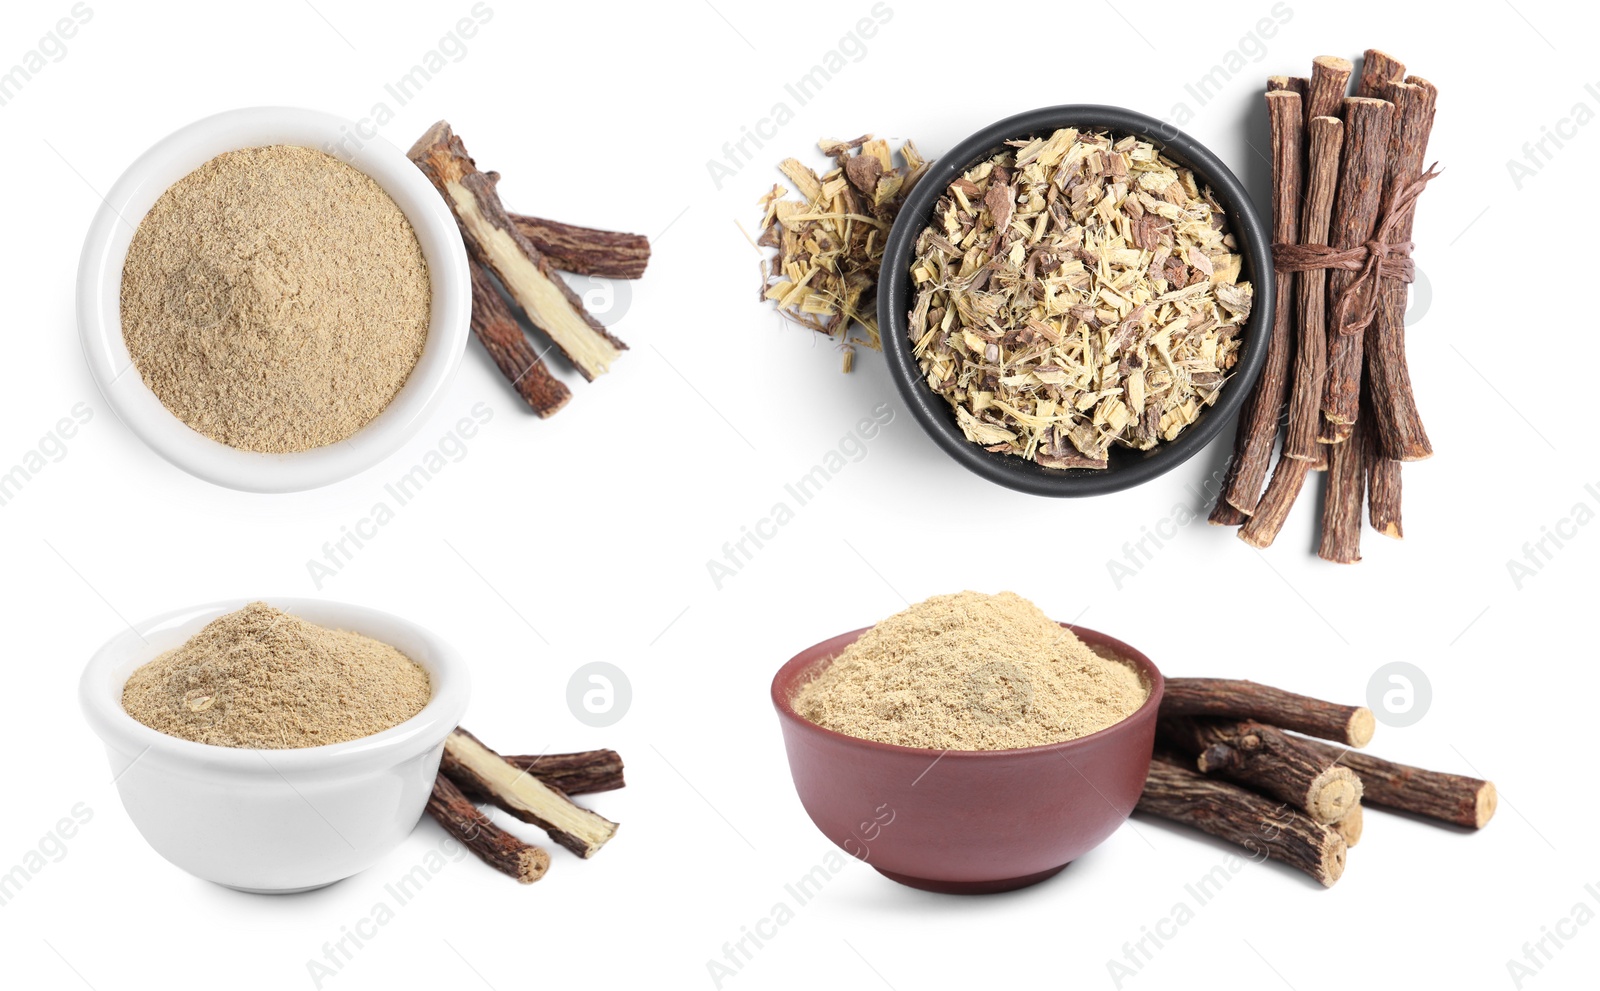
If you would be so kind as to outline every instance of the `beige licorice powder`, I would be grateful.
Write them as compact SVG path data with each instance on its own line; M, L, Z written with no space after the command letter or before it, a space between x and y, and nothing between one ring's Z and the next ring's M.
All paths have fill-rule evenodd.
M378 415L397 394L420 357L428 331L431 297L428 269L415 232L399 207L372 178L319 150L275 144L219 154L166 190L135 231L123 269L120 302L124 340L140 375L166 408L196 431L238 449L279 453L305 450L343 441Z
M394 647L357 633L327 629L258 602L213 620L191 639L133 671L123 689L123 709L140 722L170 736L219 746L270 749L302 748L359 739L392 727L419 713L432 697L428 672Z
M791 703L801 716L824 727L856 737L905 746L947 750L989 750L1027 747L1074 739L1103 729L1129 716L1147 700L1150 689L1139 672L1127 663L1100 655L1026 599L1008 591L993 595L969 592L933 597L885 620L861 636L797 692Z

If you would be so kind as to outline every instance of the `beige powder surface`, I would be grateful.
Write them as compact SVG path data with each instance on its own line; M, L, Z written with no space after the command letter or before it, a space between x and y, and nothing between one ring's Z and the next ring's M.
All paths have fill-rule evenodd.
M119 302L125 343L145 383L174 415L207 437L244 450L281 453L320 447L343 440L374 419L399 392L422 353L430 320L431 290L426 262L410 221L383 189L367 175L317 149L272 144L218 155L168 189L138 225L125 262Z
M139 722L171 736L219 746L267 749L300 748L347 741L375 734L417 715L432 697L428 672L392 646L353 632L327 629L258 602L213 620L191 639L133 671L123 689L122 707Z
M1098 654L1029 601L1009 591L992 595L970 592L932 597L875 625L797 691L792 704L801 717L847 735L897 745L945 750L987 750L1020 748L1070 740L1095 732L1128 717L1148 699L1149 687L1133 666Z

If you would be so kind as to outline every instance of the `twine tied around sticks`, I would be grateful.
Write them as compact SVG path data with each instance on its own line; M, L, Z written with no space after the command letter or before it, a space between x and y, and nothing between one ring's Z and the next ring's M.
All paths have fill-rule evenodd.
M1276 271L1295 272L1335 269L1359 273L1336 299L1332 312L1332 327L1340 336L1362 332L1375 318L1379 295L1377 288L1380 279L1391 279L1410 284L1414 280L1415 268L1410 256L1415 242L1392 240L1396 232L1414 213L1420 194L1440 170L1435 165L1403 189L1392 199L1369 240L1360 245L1345 249L1336 249L1331 246L1277 242L1271 246Z

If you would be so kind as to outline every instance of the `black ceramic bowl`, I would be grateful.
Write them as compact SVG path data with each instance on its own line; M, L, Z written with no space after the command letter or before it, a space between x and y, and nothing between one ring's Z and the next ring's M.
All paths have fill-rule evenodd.
M999 121L967 138L934 162L904 203L887 240L878 289L878 316L889 364L899 392L919 424L958 463L993 482L1031 494L1062 497L1099 495L1138 485L1178 466L1211 442L1244 401L1263 368L1273 309L1272 270L1267 232L1241 183L1220 159L1194 139L1160 120L1123 108L1094 105L1064 105L1034 110ZM1254 288L1254 306L1242 334L1241 356L1216 402L1205 410L1175 439L1143 452L1113 446L1105 469L1054 469L1012 455L990 452L964 438L950 405L926 386L908 340L908 316L913 301L909 271L917 238L929 222L936 202L952 181L973 166L1002 150L1006 141L1049 133L1067 126L1110 131L1114 136L1135 135L1194 172L1198 181L1211 188L1224 210L1243 258L1242 275Z

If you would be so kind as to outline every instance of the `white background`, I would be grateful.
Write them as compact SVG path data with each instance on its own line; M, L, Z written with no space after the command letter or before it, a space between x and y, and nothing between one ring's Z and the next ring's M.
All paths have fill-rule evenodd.
M403 108L384 91L470 13L472 3L116 4L90 0L92 20L5 106L0 258L7 309L0 471L20 462L79 401L94 418L0 513L6 581L1 744L10 756L0 824L0 873L20 863L79 801L94 816L0 913L0 949L11 986L311 987L306 963L371 912L384 889L444 839L431 820L371 871L313 894L277 898L243 895L188 877L147 849L120 807L100 745L79 718L75 681L90 652L131 620L222 597L319 593L413 616L460 646L476 672L469 726L504 751L615 746L628 761L628 789L592 799L623 830L592 863L555 848L548 878L524 889L470 859L451 864L325 986L713 986L706 968L831 849L796 802L766 690L774 669L799 649L938 592L1006 588L1141 647L1169 674L1241 676L1355 702L1380 664L1406 659L1432 680L1432 709L1412 728L1380 727L1374 752L1497 780L1502 810L1486 832L1470 836L1374 812L1342 882L1327 892L1279 866L1248 866L1122 986L1513 986L1506 961L1600 895L1592 835L1593 606L1600 526L1586 526L1518 589L1506 564L1582 503L1597 509L1587 231L1600 125L1584 124L1518 189L1505 164L1582 102L1600 111L1593 13L1542 0L1438 11L1348 0L1325 12L1288 0L1292 18L1203 106L1187 90L1269 17L1270 0L1236 4L887 5L893 17L806 107L783 91L868 16L872 3L519 4L489 0L493 19ZM756 303L755 198L779 177L772 165L822 136L911 135L932 156L999 116L1054 102L1107 102L1172 116L1262 189L1261 79L1372 45L1395 52L1443 92L1431 155L1447 168L1422 201L1416 233L1432 303L1413 312L1411 367L1438 456L1405 470L1406 541L1365 536L1365 562L1345 569L1315 559L1313 500L1303 499L1277 546L1260 555L1223 530L1190 524L1119 590L1105 563L1176 510L1205 511L1191 490L1226 457L1226 442L1141 489L1077 503L1040 500L995 488L951 464L909 419L875 354L842 376L836 351ZM288 103L364 117L381 100L397 112L382 134L403 148L434 119L448 117L515 209L652 235L655 260L608 319L633 349L591 386L548 423L528 417L475 343L442 409L406 449L366 474L319 491L265 498L189 479L151 454L106 409L87 376L73 326L75 256L101 191L153 140L203 115L238 106ZM1229 848L1156 821L1138 819L1053 881L1012 895L963 899L908 890L853 862L724 987L1113 984L1106 962L1163 919ZM480 400L495 414L467 451L319 591L306 566ZM706 567L872 408L888 401L895 420L720 591ZM586 728L566 708L567 676L593 659L618 664L633 682L633 709L613 728ZM783 100L796 114L754 162L717 189L705 165ZM0 68L29 52L72 4L31 0L0 12ZM1523 987L1579 987L1600 963L1600 925L1587 924Z

